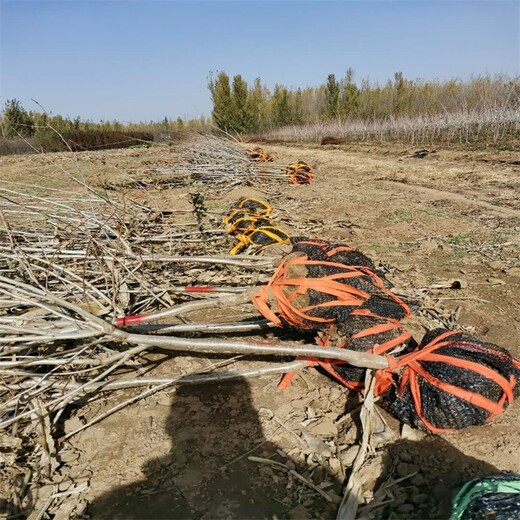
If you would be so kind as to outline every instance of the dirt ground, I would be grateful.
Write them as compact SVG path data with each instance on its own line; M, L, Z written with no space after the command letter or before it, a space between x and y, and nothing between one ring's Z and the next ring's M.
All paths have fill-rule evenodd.
M164 391L128 407L71 438L63 450L61 473L68 479L89 481L84 518L334 518L345 478L358 450L359 398L311 367L302 371L287 390L277 389L278 375L211 386L190 386ZM400 146L295 146L270 144L266 147L280 165L302 160L312 165L316 178L311 186L298 186L260 176L252 184L217 196L208 185L204 191L208 208L218 211L245 194L263 196L273 204L277 221L294 235L315 236L352 245L385 266L397 291L413 300L426 297L482 340L499 344L520 358L520 156L508 151L437 150L423 158L414 157L415 148ZM505 470L520 472L520 405L516 403L487 425L438 436L402 429L392 421L395 437L373 453L363 468L365 502L374 506L384 487L388 503L379 506L381 518L447 518L452 497L464 480ZM36 186L70 188L67 172L81 172L85 181L98 186L152 176L155 169L177 162L173 153L166 148L82 153L0 158L2 180L30 182ZM157 353L147 356L141 373L164 375L180 374L210 365L217 359ZM65 433L131 395L133 391L119 391L88 405L73 409L63 425ZM163 209L184 209L189 201L182 189L151 191L129 190L129 194ZM419 341L427 326L437 326L435 312L428 318L414 316L409 325ZM452 278L464 281L462 289L434 288ZM228 312L198 317L218 321ZM56 177L57 163L63 172Z

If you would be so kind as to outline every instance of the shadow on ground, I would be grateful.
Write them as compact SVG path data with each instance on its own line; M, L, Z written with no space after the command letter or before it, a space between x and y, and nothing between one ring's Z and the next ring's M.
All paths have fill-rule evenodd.
M172 444L171 450L168 456L147 461L144 469L147 479L114 490L102 496L90 505L89 511L93 519L238 518L255 519L285 517L295 502L287 500L289 479L286 472L274 471L269 467L252 462L247 459L248 452L254 449L253 455L286 462L277 451L279 447L265 440L257 412L252 404L249 385L244 379L237 382L215 386L203 385L180 387L172 403L167 428Z
M490 464L465 455L441 437L432 435L421 441L402 440L386 447L383 462L383 470L374 489L378 490L371 504L361 510L364 515L360 518L386 519L390 518L415 519L446 519L450 516L453 498L465 482L475 478L499 474L498 469ZM376 506L381 501L389 501L386 505Z
M335 518L335 506L317 501L310 508L294 507L305 501L305 496L288 474L248 460L248 454L285 462L291 459L274 444L265 439L257 411L253 405L248 381L241 381L215 386L202 385L181 387L174 397L167 422L167 430L172 443L169 455L148 461L143 469L146 479L113 490L94 501L88 509L92 519L204 519L223 518L246 519L303 518ZM494 466L465 455L439 436L432 435L420 441L404 440L385 446L374 474L376 493L372 502L360 510L360 518L383 519L393 518L422 519L446 519L450 515L452 499L463 483L474 478L500 473ZM300 466L295 469L304 475L306 469ZM340 487L336 480L334 487L339 493Z

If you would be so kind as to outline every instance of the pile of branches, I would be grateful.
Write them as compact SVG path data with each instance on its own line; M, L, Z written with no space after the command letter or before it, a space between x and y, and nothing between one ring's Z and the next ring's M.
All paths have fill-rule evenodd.
M130 387L144 388L133 401L178 382L180 375L162 379L140 377L139 372L146 351L157 348L187 352L241 353L241 348L226 349L227 342L189 339L203 334L262 328L262 323L211 326L189 322L186 313L202 309L245 304L249 299L246 288L267 280L273 266L273 258L217 255L223 248L217 239L224 233L201 230L194 212L165 212L143 206L131 200L111 200L79 182L79 193L54 189L51 196L34 195L34 189L0 187L0 332L0 476L1 500L9 502L11 515L33 509L43 513L58 507L71 496L53 487L66 439L56 442L63 432L63 421L74 405L95 400L109 392ZM147 324L147 319L128 332L119 318L126 315L145 315L152 311L170 318L180 316L172 326ZM193 382L189 375L184 382Z
M175 159L175 164L155 165L146 171L144 176L124 183L124 188L151 189L167 189L186 186L196 182L210 184L213 190L219 191L233 187L246 185L258 175L257 165L254 160L250 159L242 147L238 142L208 133L201 134L187 134L183 136L178 136L174 142L170 143L167 149ZM107 189L119 189L122 185L109 182L105 185Z

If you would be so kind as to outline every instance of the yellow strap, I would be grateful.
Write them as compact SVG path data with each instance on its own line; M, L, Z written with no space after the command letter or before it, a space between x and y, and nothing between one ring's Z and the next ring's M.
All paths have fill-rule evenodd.
M239 208L243 208L244 204L250 201L258 203L263 206L267 209L272 209L268 202L263 200L251 197L247 197L239 201Z
M270 228L277 231L286 236L285 238L281 237L274 232L269 230L267 227L262 227L255 229L251 232L243 232L245 233L235 234L239 241L231 250L229 254L238 254L243 248L251 245L261 250L275 244L258 244L254 242L253 235L256 233L261 233L274 240L276 244L290 244L290 237L288 233L277 227L273 226Z
M311 170L310 166L306 163L302 162L298 163L295 163L290 165L285 168L285 173L291 174L302 168L309 168L309 171L306 173L312 173Z
M245 245L241 242L240 242L234 246L229 252L229 254L234 255L239 254L243 249Z
M268 237L274 240L278 243L289 243L290 238L288 234L280 228L274 227L272 228L284 235L287 238L283 238L266 228L261 227L257 229L256 228L255 233L262 233ZM270 244L257 244L262 248L267 246ZM253 242L252 236L249 240L251 244L257 245Z

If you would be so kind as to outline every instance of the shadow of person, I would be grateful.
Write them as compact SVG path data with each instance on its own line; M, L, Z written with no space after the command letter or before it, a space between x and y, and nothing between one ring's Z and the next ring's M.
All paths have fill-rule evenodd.
M17 510L11 502L5 499L0 499L0 518L7 518L7 517L17 513L18 512Z
M249 452L256 456L278 458L277 446L265 440L258 414L251 401L251 394L248 382L243 379L229 383L221 384L184 386L179 388L173 400L167 422L167 430L172 442L170 453L166 456L148 461L143 469L147 479L115 489L95 500L89 507L90 518L99 519L238 518L254 519L284 517L288 507L285 502L287 479L279 473L270 471L270 477L266 479L261 469L247 458Z
M386 447L381 474L375 485L374 499L366 506L361 508L359 517L365 519L409 518L425 520L444 519L450 517L453 498L465 482L477 478L499 474L500 470L490 464L465 455L441 437L431 435L420 441L401 440Z

